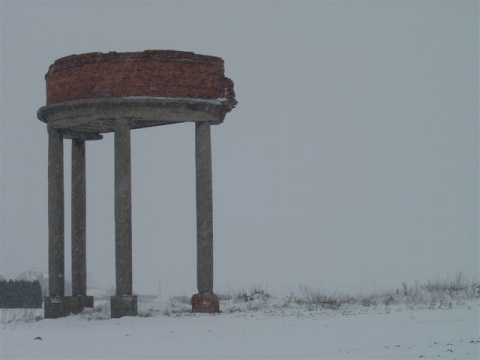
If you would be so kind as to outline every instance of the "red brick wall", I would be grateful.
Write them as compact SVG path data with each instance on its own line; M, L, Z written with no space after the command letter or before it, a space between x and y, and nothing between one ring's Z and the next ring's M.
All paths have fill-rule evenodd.
M151 50L150 51L126 53L91 53L69 56L56 60L50 67L46 75L47 97L47 104L83 99L138 96L157 97L177 97L215 99L225 97L234 99L235 95L232 81L224 76L224 63L222 58L195 54L190 52Z

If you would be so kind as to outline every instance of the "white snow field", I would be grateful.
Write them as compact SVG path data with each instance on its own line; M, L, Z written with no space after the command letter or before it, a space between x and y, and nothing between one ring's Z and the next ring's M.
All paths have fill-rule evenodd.
M363 306L359 305L347 305L334 309L303 304L291 304L255 298L241 304L226 301L221 304L223 314L189 314L187 304L173 301L168 302L142 301L139 305L140 316L109 319L108 303L101 304L94 309L86 310L81 314L59 319L35 319L35 315L42 315L42 310L2 310L0 359L357 359L480 359L479 315L480 303L478 299L464 301L454 304L416 307L404 304Z

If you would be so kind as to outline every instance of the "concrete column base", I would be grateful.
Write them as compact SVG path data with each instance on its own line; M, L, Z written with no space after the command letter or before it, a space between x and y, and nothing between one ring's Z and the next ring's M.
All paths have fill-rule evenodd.
M93 296L80 296L74 297L68 296L63 298L57 297L44 297L44 318L57 318L69 316L71 314L77 314L82 312L85 307L94 307L94 300Z
M137 303L137 296L133 295L121 295L119 296L111 296L111 318L119 318L125 316L138 316Z
M64 317L70 315L70 311L69 302L64 299L66 298L56 297L44 297L44 318L48 319L52 319Z
M196 294L192 296L192 312L197 313L220 313L219 306L219 301L218 297L214 294Z
M83 308L93 308L94 306L94 297L92 296L85 296L79 295L75 297L72 297L72 300Z

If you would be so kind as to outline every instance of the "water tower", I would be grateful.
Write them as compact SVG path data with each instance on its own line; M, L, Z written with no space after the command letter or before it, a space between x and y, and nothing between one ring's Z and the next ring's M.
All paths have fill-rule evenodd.
M192 298L192 312L219 312L219 302L213 291L213 229L211 143L210 126L222 123L225 117L237 104L232 81L224 75L224 61L220 58L179 51L149 50L142 52L130 52L88 53L60 58L51 65L46 77L47 105L38 110L38 118L47 124L48 136L48 215L49 296L45 300L45 318L54 318L80 312L85 307L93 307L93 297L87 295L86 264L86 208L85 145L88 140L101 140L104 133L114 133L115 247L116 295L111 297L111 317L118 317L137 314L137 298L132 292L132 223L130 130L187 122L195 123L196 204L197 224L197 293ZM72 296L65 296L64 235L64 212L63 139L72 140L71 238L72 242Z

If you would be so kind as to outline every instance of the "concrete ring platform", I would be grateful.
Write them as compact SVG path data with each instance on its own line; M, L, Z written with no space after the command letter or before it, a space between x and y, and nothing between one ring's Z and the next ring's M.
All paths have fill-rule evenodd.
M94 137L100 134L114 131L116 119L129 119L131 129L136 129L185 122L208 122L212 124L222 124L226 114L234 108L236 104L235 99L207 99L185 98L151 97L142 97L133 96L121 98L109 98L77 100L47 105L39 109L37 113L38 118L51 128L63 130L66 137Z

